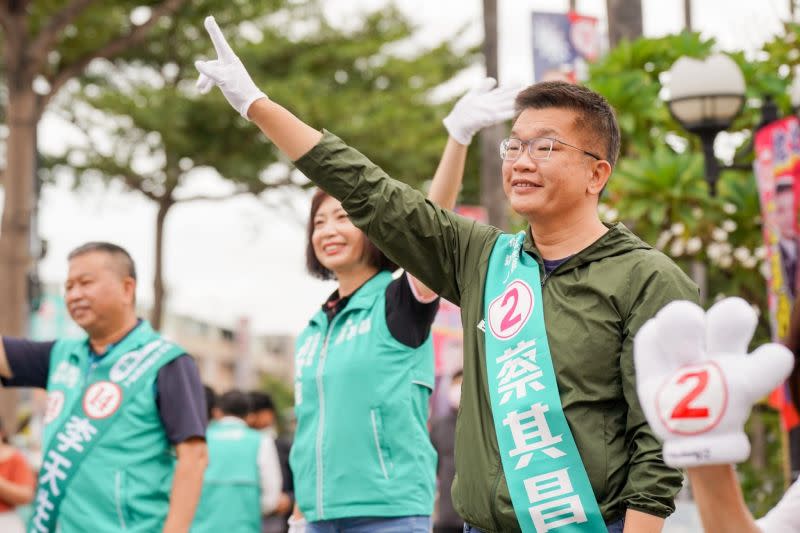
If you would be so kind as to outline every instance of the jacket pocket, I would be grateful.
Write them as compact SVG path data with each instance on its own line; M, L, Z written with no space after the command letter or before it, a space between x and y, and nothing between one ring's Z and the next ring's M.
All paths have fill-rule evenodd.
M370 419L372 430L372 435L375 449L379 463L380 468L384 478L388 480L390 477L390 472L393 468L390 453L385 439L384 428L381 412L377 407L370 410Z

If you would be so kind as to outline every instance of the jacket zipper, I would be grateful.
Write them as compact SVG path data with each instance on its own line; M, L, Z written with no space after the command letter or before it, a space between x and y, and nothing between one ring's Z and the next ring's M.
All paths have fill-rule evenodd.
M323 376L324 364L326 357L330 338L333 331L333 326L339 316L335 316L328 326L328 330L321 349L316 375L317 391L319 399L319 408L320 416L317 430L316 449L317 471L317 520L321 520L324 518L323 503L323 462L322 451L325 417L325 406Z

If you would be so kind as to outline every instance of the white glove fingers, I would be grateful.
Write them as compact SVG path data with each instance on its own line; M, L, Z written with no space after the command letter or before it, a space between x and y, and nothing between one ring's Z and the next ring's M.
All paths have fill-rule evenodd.
M479 93L487 93L491 91L496 87L497 83L496 79L491 77L486 77L470 92Z
M218 83L222 81L222 76L218 69L219 65L216 61L199 61L195 61L195 66L202 76L212 80L213 83ZM198 78L198 84L201 82Z
M693 302L682 300L670 302L657 313L655 320L657 327L657 340L662 351L672 364L679 366L701 362L705 357L705 314L702 308Z
M206 94L213 88L215 84L213 80L204 74L201 73L196 83L196 88L200 94Z
M521 87L515 87L500 87L492 91L492 94L504 100L509 100L513 101L522 89Z
M712 306L706 314L707 331L706 336L706 344L707 352L712 356L717 356L725 354L745 354L757 326L757 315L750 305L743 298L733 297L723 299Z
M751 402L760 399L786 380L792 370L795 363L793 353L785 346L775 343L768 343L761 346L743 360L745 369L742 376L751 394Z
M228 43L221 31L213 16L207 16L204 22L204 25L210 36L214 47L220 60L227 61L235 60L236 56L233 50Z

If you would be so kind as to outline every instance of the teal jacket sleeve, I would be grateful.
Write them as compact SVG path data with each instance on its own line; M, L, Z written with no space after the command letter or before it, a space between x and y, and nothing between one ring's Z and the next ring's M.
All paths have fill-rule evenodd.
M477 269L469 267L477 264L487 246L491 246L499 232L496 228L476 222L439 207L426 200L422 193L403 183L393 179L361 153L345 144L341 139L326 131L318 144L294 163L296 167L312 181L333 197L341 201L352 222L367 234L368 238L392 260L437 293L455 304L460 305L462 290L477 278Z

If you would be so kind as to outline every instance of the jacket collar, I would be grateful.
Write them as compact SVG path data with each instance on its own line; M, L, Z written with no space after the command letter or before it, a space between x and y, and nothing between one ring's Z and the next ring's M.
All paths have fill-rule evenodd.
M634 234L622 223L612 224L603 224L610 230L587 247L575 254L557 268L559 274L569 271L580 266L606 258L624 254L637 249L651 249L652 247ZM543 263L541 255L533 240L530 226L528 226L522 248L539 263Z

